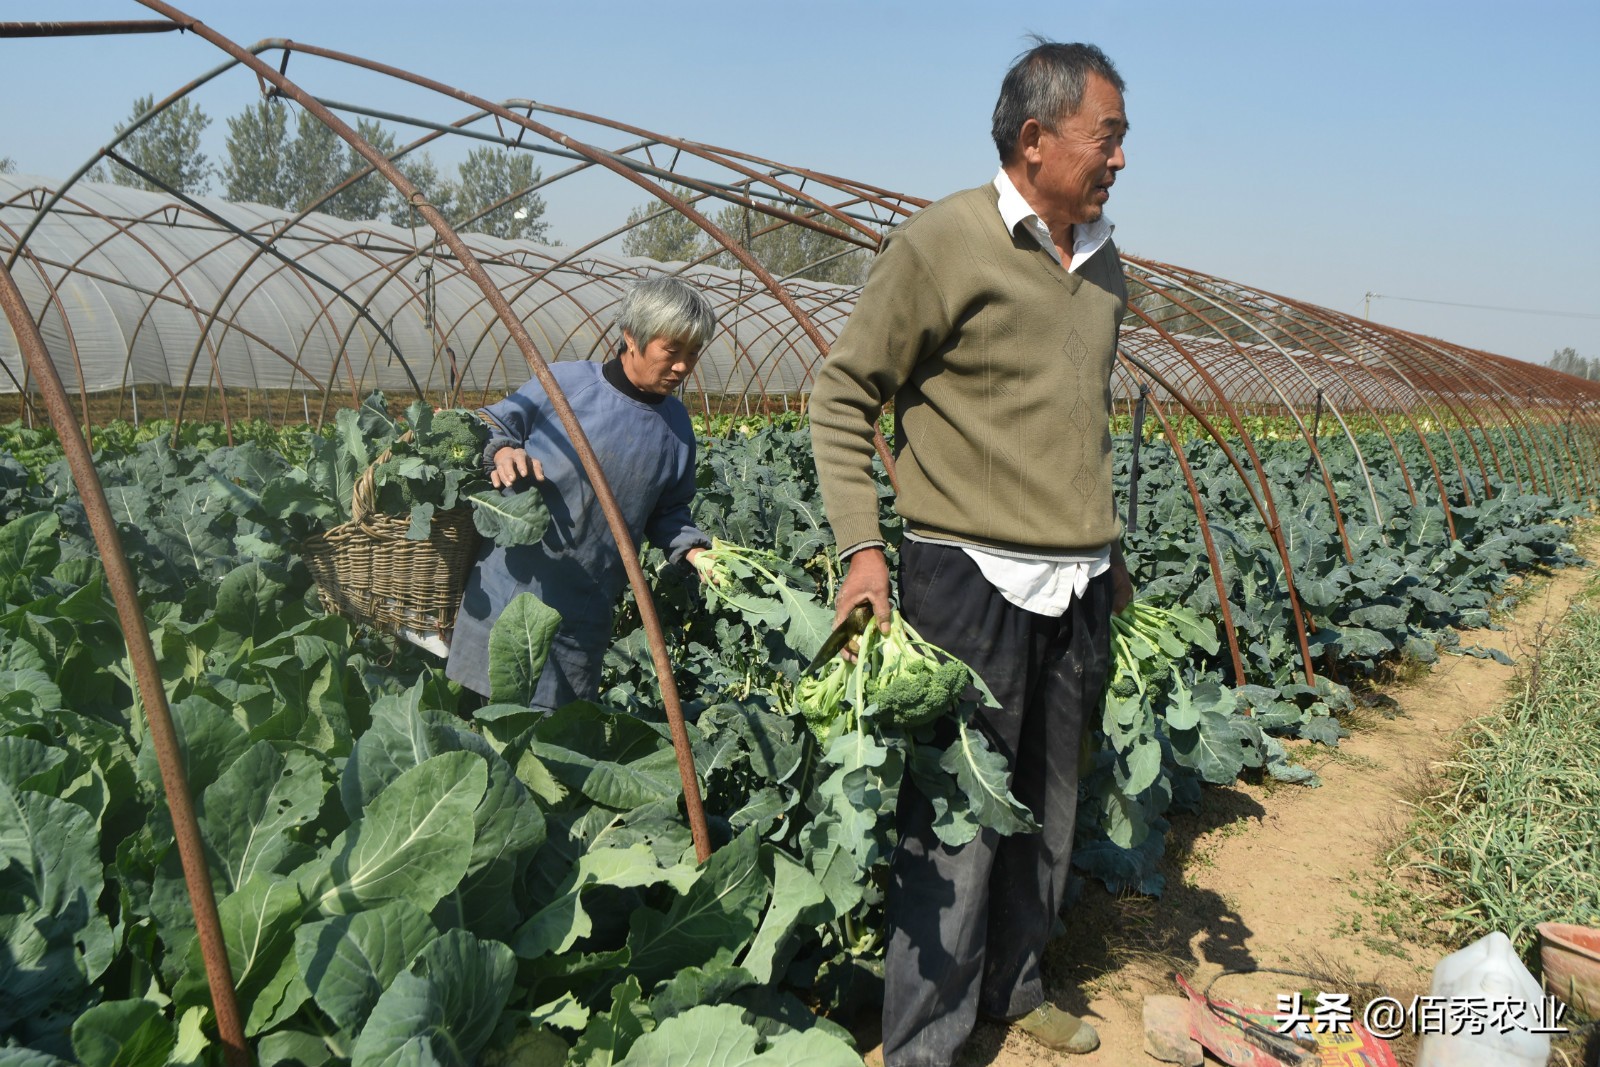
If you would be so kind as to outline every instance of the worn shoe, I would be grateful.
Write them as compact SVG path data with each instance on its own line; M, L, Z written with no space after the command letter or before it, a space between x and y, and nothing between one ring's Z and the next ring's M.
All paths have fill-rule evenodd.
M1020 1030L1053 1051L1072 1054L1084 1054L1096 1050L1100 1043L1096 1030L1087 1021L1064 1011L1047 1001L1026 1015L1010 1021L1010 1025Z

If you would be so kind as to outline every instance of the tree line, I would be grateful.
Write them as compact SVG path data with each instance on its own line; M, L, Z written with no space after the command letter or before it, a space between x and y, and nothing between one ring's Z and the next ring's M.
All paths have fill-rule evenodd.
M778 278L795 277L822 282L854 285L863 283L873 253L854 244L793 223L786 223L740 204L729 203L709 215L714 222ZM623 253L664 262L703 260L728 270L740 269L738 259L713 240L690 219L658 200L635 207L628 217L629 230L623 235ZM693 189L673 184L670 190L682 200L693 201L698 194ZM821 215L817 221L837 229L838 221Z
M280 98L262 99L226 121L225 156L218 166L201 149L202 134L212 121L198 104L183 98L132 132L116 150L138 170L107 162L97 165L89 178L143 189L209 195L215 178L225 199L299 212L308 208L349 220L380 220L403 226L420 226L422 219L375 170L325 200L326 194L369 166L365 159L308 112ZM423 149L395 159L395 165L454 226L499 237L552 243L544 216L545 200L533 191L497 207L499 201L535 186L543 175L528 152L484 146L472 148L451 177ZM383 155L393 156L399 146L394 135L376 121L361 119L356 124L359 134ZM127 120L116 125L117 136L124 134L155 103L150 95L135 100Z
M1600 380L1600 360L1581 357L1573 347L1566 347L1556 351L1547 365L1552 369L1588 380Z
M202 136L213 120L193 100L182 98L134 130L134 125L154 104L152 95L136 99L126 120L116 125L117 137L132 131L115 149L133 168L105 160L89 173L89 179L156 191L208 196L216 182L223 198L298 212L309 209L351 220L380 220L407 227L422 224L419 217L382 176L373 171L329 196L330 192L367 167L367 161L310 113L281 98L261 99L226 121L225 156L216 163L202 150ZM394 159L395 165L455 227L509 239L525 239L552 244L543 198L530 190L543 176L528 152L481 146L472 149L450 176L422 149ZM739 204L725 204L710 217L776 276L844 284L863 283L872 252L800 225L786 224ZM623 253L664 262L704 261L726 269L739 269L738 260L682 215L657 200L633 209L622 241ZM357 132L382 154L393 157L398 147L395 136L378 122L363 118L356 121ZM693 189L673 185L678 196L691 201L698 195ZM0 157L0 174L16 169L13 160ZM819 216L818 222L838 228L834 220Z

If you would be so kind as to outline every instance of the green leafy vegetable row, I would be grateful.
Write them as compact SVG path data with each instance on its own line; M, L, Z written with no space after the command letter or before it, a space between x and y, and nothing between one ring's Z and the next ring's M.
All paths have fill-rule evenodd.
M252 1041L262 1063L764 1064L858 1062L837 1023L872 993L895 787L907 772L944 805L953 838L1020 818L974 730L942 751L905 730L837 729L820 742L796 710L795 683L828 627L838 573L803 426L780 424L702 441L697 522L752 553L731 565L707 604L693 579L663 567L656 581L718 853L696 868L675 766L636 612L621 612L601 700L539 718L515 702L539 666L510 654L548 640L550 620L536 610L509 612L495 655L498 702L462 720L459 693L420 652L387 644L322 613L293 545L330 521L395 421L376 409L351 413L331 436L289 433L228 446L212 430L122 442L103 434L97 461L132 561L180 731ZM0 1064L214 1063L217 1053L186 895L115 616L75 488L49 443L0 428L0 884ZM1198 443L1189 452L1218 544L1247 674L1236 678L1217 638L1218 600L1193 508L1171 452L1146 444L1128 555L1146 603L1190 606L1204 622L1157 615L1124 634L1134 688L1110 699L1083 787L1077 865L1110 884L1155 892L1166 816L1199 803L1202 785L1254 768L1293 778L1279 735L1336 742L1348 692L1330 681L1303 685L1281 566L1233 470ZM1303 445L1271 441L1261 449L1302 595L1314 618L1313 655L1353 682L1387 656L1437 654L1462 626L1481 624L1509 569L1573 560L1565 523L1588 502L1533 493L1511 479L1450 483L1454 541L1426 493L1414 507L1397 472L1371 467L1371 491L1349 452L1328 445L1353 550L1348 559ZM881 488L891 553L900 527ZM863 680L856 713L874 705Z

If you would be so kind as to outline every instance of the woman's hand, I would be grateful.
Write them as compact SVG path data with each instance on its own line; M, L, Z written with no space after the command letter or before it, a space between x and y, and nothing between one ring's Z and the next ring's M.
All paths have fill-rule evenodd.
M517 480L531 475L536 482L544 482L544 474L540 461L529 456L523 448L504 447L494 454L494 467L490 475L491 483L498 488L506 488L512 486Z

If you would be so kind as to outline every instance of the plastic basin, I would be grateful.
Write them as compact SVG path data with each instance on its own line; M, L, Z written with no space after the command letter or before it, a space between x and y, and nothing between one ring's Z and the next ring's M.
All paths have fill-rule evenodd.
M1537 928L1541 938L1541 965L1545 989L1566 1003L1569 1008L1591 1018L1600 1017L1600 929L1564 923L1541 923Z

